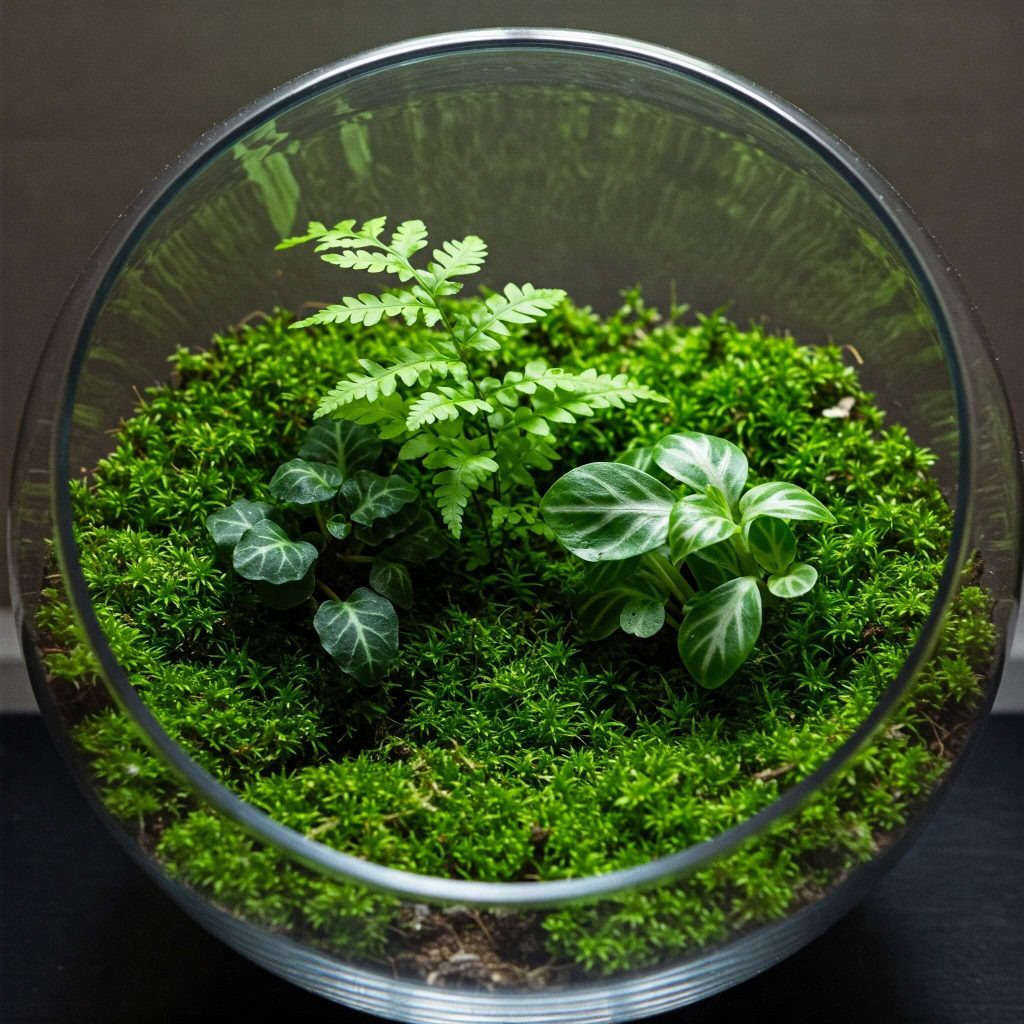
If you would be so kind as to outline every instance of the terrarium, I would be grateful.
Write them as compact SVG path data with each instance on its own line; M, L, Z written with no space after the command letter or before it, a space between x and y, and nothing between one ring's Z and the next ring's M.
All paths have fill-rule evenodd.
M953 775L994 695L1017 599L1021 487L1013 431L993 360L949 266L889 185L813 120L757 87L696 59L638 42L578 32L491 29L410 41L347 60L289 83L206 134L137 200L96 251L62 311L39 369L20 441L12 550L19 619L39 704L97 809L141 866L196 920L255 962L329 998L399 1020L592 1021L641 1017L723 990L792 952L839 918L907 848Z

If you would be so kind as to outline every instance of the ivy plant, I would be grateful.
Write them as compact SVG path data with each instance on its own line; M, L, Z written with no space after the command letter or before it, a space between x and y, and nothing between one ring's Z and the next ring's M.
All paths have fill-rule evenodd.
M575 613L589 639L602 639L618 629L639 637L653 637L667 622L677 633L678 652L689 673L704 687L717 688L727 681L749 656L761 632L763 603L774 598L791 599L807 593L818 581L815 567L796 560L797 540L789 521L835 522L831 512L807 491L789 482L766 482L745 490L749 467L742 449L722 438L691 432L669 434L652 447L639 449L615 463L599 462L576 467L556 481L541 500L540 513L564 547L588 563L582 591L575 600ZM671 488L654 474L660 471L674 482Z
M450 300L463 286L462 278L479 272L488 253L485 241L474 235L444 242L424 265L415 265L412 258L428 245L428 231L421 220L406 220L385 238L386 217L377 217L357 227L355 220L344 220L331 227L313 221L305 234L283 240L278 249L313 242L324 261L342 268L393 275L403 286L383 293L348 296L292 324L296 330L322 324L375 324L385 317L402 317L410 327L419 324L436 330L417 332L385 362L363 359L321 400L315 416L325 421L342 420L374 427L380 440L399 442L398 460L420 460L431 475L433 499L451 535L461 537L469 500L477 503L486 532L504 522L534 521L529 506L514 498L517 487L536 497L533 472L550 470L558 455L559 431L602 409L619 409L638 400L665 401L658 394L621 373L612 375L589 369L573 372L539 359L504 369L503 342L515 328L534 323L565 298L563 290L508 283L500 291L475 299Z
M398 618L395 606L408 610L413 597L410 566L442 555L447 539L423 504L417 486L396 472L384 476L374 471L383 447L371 428L333 419L312 426L297 457L278 467L268 486L276 504L240 499L206 517L206 527L218 549L239 575L252 583L259 598L271 608L282 611L312 602L316 607L313 624L323 646L345 673L364 683L380 677L392 663L398 651ZM316 604L317 591L326 599Z

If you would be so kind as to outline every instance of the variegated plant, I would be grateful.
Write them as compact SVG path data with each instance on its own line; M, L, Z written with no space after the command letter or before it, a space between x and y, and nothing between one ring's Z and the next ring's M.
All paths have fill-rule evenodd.
M484 298L447 301L462 289L462 278L479 272L487 255L487 244L476 235L444 242L423 265L414 264L413 257L428 245L426 228L421 220L405 220L386 238L384 216L357 225L347 219L331 227L313 221L304 235L282 240L278 249L313 242L322 260L342 268L395 275L402 286L380 294L364 293L346 297L291 325L297 329L328 323L376 324L384 317L402 317L410 327L419 323L438 330L410 332L409 341L380 362L364 358L321 400L316 417L372 425L381 439L400 443L399 460L419 460L432 474L433 498L450 533L459 539L470 499L479 502L484 534L505 523L520 521L524 512L514 493L523 492L535 518L534 471L548 471L557 459L558 431L600 410L619 409L638 400L664 401L658 394L623 375L599 374L595 369L573 372L537 360L499 373L503 343L514 327L535 323L566 296L562 289L511 284Z
M737 446L722 438L688 432L670 434L651 448L638 449L615 463L594 463L574 468L557 480L541 501L541 515L564 547L588 562L583 590L575 601L575 612L588 638L601 640L619 628L638 637L654 636L667 623L677 631L677 646L684 665L701 686L716 688L728 680L750 655L762 628L762 603L769 596L792 599L808 592L818 580L814 567L795 560L797 541L789 520L835 522L833 515L806 490L787 482L767 482L746 490L748 459ZM653 475L659 470L673 480L672 488Z
M219 550L240 576L252 582L259 598L273 609L284 610L309 602L315 605L314 625L321 642L345 673L364 683L380 677L392 663L398 651L398 619L395 607L410 608L413 584L408 566L441 556L448 541L421 502L417 487L399 474L381 475L374 471L383 446L370 428L343 421L322 421L311 428L297 457L280 466L269 483L269 492L278 504L241 499L207 517L206 526Z

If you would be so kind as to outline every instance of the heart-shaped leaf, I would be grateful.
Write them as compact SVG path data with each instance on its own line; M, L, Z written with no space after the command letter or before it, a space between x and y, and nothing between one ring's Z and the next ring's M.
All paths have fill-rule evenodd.
M647 638L656 634L663 627L665 620L665 607L663 599L653 598L633 598L624 605L620 614L620 626L626 633L642 638Z
M817 581L818 574L815 568L808 564L800 562L793 562L784 573L771 575L768 579L767 584L769 591L780 598L789 599L801 596L811 590Z
M687 566L693 573L700 591L708 592L736 577L744 576L744 572L738 554L730 540L703 549L690 555L686 562Z
M796 556L796 537L792 530L782 519L763 516L752 520L743 528L748 545L758 564L772 574L783 574Z
M400 561L418 564L441 556L449 547L447 534L442 532L426 509L421 509L409 530L381 551L380 558L387 561Z
M310 429L298 454L300 459L337 466L346 478L363 469L371 469L379 456L383 447L374 430L347 420L337 420L322 418Z
M213 513L207 517L205 524L217 547L226 552L230 552L249 528L262 520L271 518L276 512L274 507L264 502L255 502L240 498L230 506Z
M739 527L731 518L726 510L711 496L693 494L685 497L676 502L671 511L669 520L668 539L672 561L679 565L694 552L726 540L738 531Z
M572 469L553 484L541 501L540 510L545 521L565 548L587 561L620 560L655 549L666 542L669 515L676 500L671 491L656 479L630 466L619 463L593 463Z
M756 578L747 576L731 580L694 600L688 608L677 638L679 652L685 666L697 682L709 689L717 688L729 679L747 658L759 635L762 621L761 600Z
M671 476L687 485L700 494L705 494L709 485L720 490L731 506L735 506L746 482L748 465L745 455L736 445L719 437L693 432L682 432L666 436L654 447L654 459L658 466Z
M743 523L747 523L761 516L766 516L790 520L807 520L835 523L834 516L816 499L807 491L793 484L785 482L769 482L752 488L741 498L739 507Z
M303 541L291 541L281 527L271 520L262 520L251 527L243 534L234 550L233 565L239 574L248 580L261 580L274 585L301 580L310 568L318 554L316 546Z
M352 523L343 515L337 514L330 517L325 524L330 535L336 539L343 540L349 536L352 530Z
M254 592L263 603L275 610L285 610L298 606L304 602L311 596L315 586L315 578L312 568L299 580L278 584L273 584L262 581L254 581Z
M359 588L345 601L326 601L321 604L314 618L314 626L325 649L337 662L343 671L363 683L368 683L381 676L394 660L398 649L398 618L390 601L366 588Z
M417 519L421 511L416 502L410 502L404 506L395 514L377 519L369 526L357 524L354 531L356 539L367 545L377 546L397 536L410 528Z
M393 515L405 505L415 500L417 496L416 488L404 478L394 475L386 477L364 470L345 480L341 487L341 499L354 523L370 526L376 519Z
M390 562L377 560L373 565L369 575L370 586L379 594L387 598L400 607L407 609L411 607L413 598L411 577L406 566L398 562Z
M590 567L584 577L585 591L574 598L573 609L586 637L591 640L603 639L621 627L629 633L636 629L652 628L655 633L660 625L654 626L653 604L658 603L661 608L661 622L664 622L664 605L668 595L663 583L641 565L639 556L624 560L597 563ZM629 614L625 614L626 607L635 602ZM648 636L654 634L640 632L633 635Z
M335 466L317 462L311 462L298 458L283 464L275 473L270 484L270 492L276 499L302 505L318 503L332 498L338 491L344 477L342 471Z

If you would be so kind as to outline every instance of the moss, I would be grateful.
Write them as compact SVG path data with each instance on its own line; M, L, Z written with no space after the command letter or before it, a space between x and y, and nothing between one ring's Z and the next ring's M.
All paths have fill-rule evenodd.
M216 558L202 525L206 515L238 498L265 499L272 470L296 453L318 398L356 358L380 356L407 334L393 324L287 332L288 315L216 337L208 352L177 352L172 384L150 390L135 415L120 425L115 451L73 487L82 566L110 646L165 729L208 771L280 822L350 854L416 872L495 881L566 878L642 864L742 822L820 764L862 722L905 659L930 607L944 564L952 516L930 471L933 457L881 414L835 346L803 347L754 325L743 330L718 315L663 320L633 292L608 320L566 303L534 330L509 340L515 364L537 354L567 365L628 373L669 397L666 407L633 407L583 423L556 471L651 441L675 427L723 435L745 448L752 479L792 479L828 503L839 521L833 529L801 529L801 556L819 568L821 583L805 597L772 607L754 655L722 691L703 691L685 676L670 638L584 643L575 631L565 600L581 569L538 533L517 529L507 559L487 570L420 571L413 613L403 617L400 661L382 685L361 689L341 674L317 643L305 610L271 613ZM899 827L946 769L939 721L975 703L994 639L985 592L967 583L911 703L878 743L793 820L685 882L588 908L549 912L542 922L549 953L601 972L640 967L783 914L878 850L879 837ZM158 835L157 853L170 870L238 911L372 958L388 949L397 903L316 879L192 802L115 711L86 716L75 729L111 811ZM54 591L41 620L55 641L50 674L81 687L97 677L65 606ZM847 395L855 400L849 420L820 415Z

